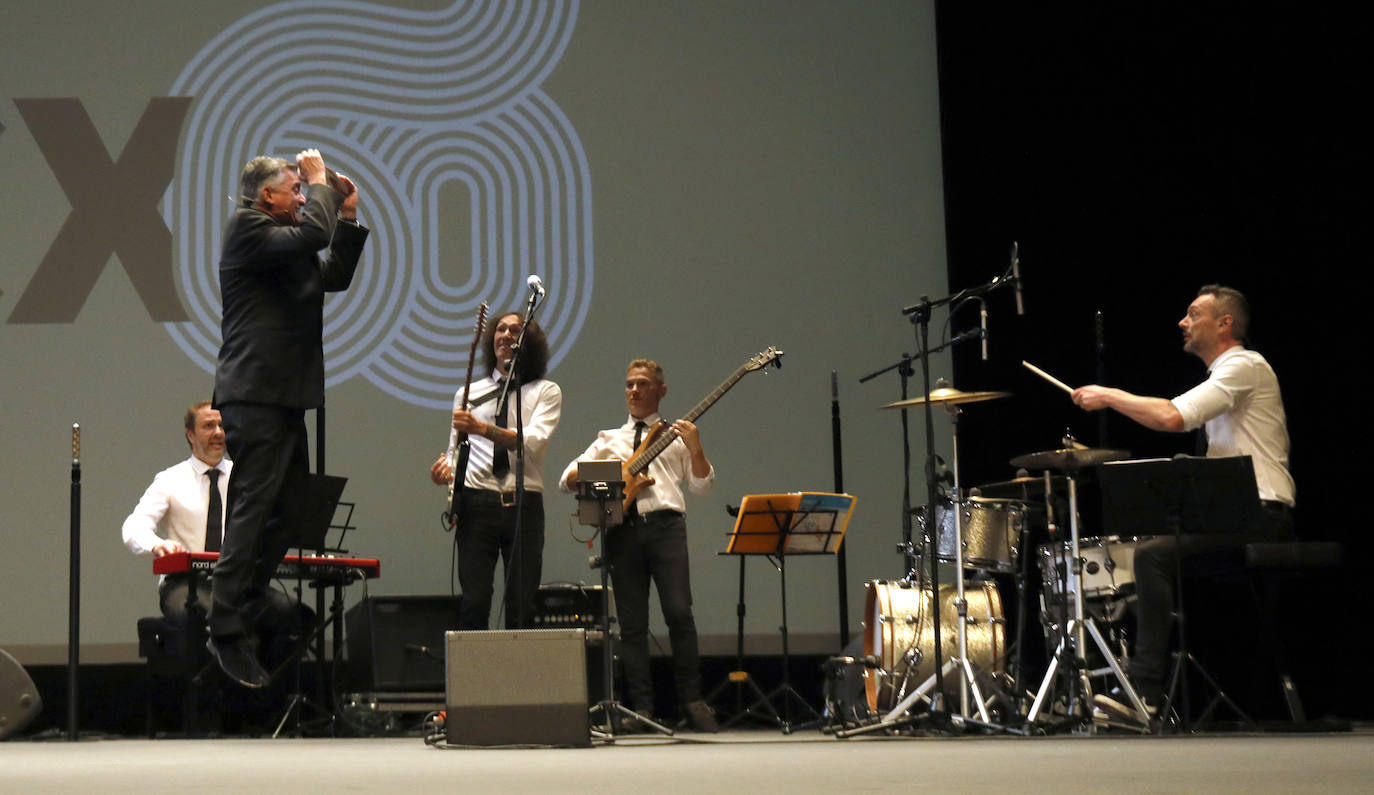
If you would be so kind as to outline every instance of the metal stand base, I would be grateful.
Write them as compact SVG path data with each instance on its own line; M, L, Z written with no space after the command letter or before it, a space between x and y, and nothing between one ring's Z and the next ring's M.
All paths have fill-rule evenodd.
M742 719L747 718L781 727L784 722L772 705L770 698L747 671L738 670L730 672L727 679L716 686L707 696L705 701L718 711L722 710L716 700L729 688L733 688L735 708L729 718L721 722L721 729L729 728ZM748 707L744 706L743 698L745 689L754 697Z

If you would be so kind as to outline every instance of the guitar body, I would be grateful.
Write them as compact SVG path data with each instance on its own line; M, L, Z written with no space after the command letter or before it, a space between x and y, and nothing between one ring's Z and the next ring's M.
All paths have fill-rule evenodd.
M646 460L642 469L637 473L630 470L631 465L655 443L663 433L671 433L671 426L665 421L661 420L649 429L642 439L641 443L631 456L630 461L622 464L622 478L625 483L624 491L623 510L628 512L632 507L639 492L644 488L653 484L655 479L646 475L648 465L652 459Z
M461 481L465 478L470 452L470 442L466 434L460 434L460 438L455 447L455 453L450 463L454 475L449 487L449 514L455 525L458 515L459 501L463 485Z

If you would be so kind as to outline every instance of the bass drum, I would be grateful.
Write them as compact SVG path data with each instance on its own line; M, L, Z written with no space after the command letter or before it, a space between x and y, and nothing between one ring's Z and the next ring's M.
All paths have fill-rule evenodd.
M865 671L865 691L870 710L879 713L889 710L903 697L934 674L934 619L931 609L931 589L881 581L872 581L867 584L865 604L864 651L878 661L878 668ZM966 583L965 594L968 604L967 645L969 662L993 676L1004 673L1006 648L1002 601L996 584L990 581ZM943 660L947 660L958 654L956 585L941 585L940 590L940 616ZM945 676L946 698L957 698L960 676L953 674Z

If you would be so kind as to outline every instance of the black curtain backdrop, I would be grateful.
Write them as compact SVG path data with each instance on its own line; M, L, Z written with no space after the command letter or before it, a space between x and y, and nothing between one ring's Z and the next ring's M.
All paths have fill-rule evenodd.
M1289 420L1301 539L1343 541L1348 564L1311 587L1289 589L1284 614L1295 652L1305 655L1295 667L1309 713L1353 717L1374 715L1365 677L1356 677L1370 626L1364 564L1374 550L1360 504L1369 485L1365 450L1367 288L1369 139L1362 117L1368 102L1370 27L1350 12L1290 3L995 4L939 2L937 8L950 288L980 285L1006 268L1009 244L1019 240L1027 313L1017 318L1010 290L990 297L990 361L982 362L976 343L954 354L956 387L1013 391L1013 400L968 406L959 429L964 485L1009 478L1009 457L1058 447L1066 429L1087 444L1126 448L1139 458L1194 451L1193 436L1155 433L1112 414L1100 439L1098 419L1019 365L1025 358L1073 386L1096 381L1094 314L1103 312L1105 383L1141 394L1172 397L1206 377L1200 360L1182 351L1177 322L1201 285L1217 281L1243 290L1253 304L1252 347L1263 353L1279 375ZM969 306L953 316L954 331L977 325L977 310ZM945 314L937 312L932 337L941 338Z

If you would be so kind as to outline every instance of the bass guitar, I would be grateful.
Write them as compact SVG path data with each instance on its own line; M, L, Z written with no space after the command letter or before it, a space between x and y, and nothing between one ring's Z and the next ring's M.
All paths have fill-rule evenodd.
M625 482L623 508L629 511L638 493L644 488L652 484L655 480L645 474L651 462L669 446L679 435L669 423L660 419L647 433L629 461L622 464L622 478ZM747 373L762 369L771 363L780 368L783 351L770 347L752 357L681 418L693 423L703 414Z

